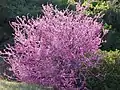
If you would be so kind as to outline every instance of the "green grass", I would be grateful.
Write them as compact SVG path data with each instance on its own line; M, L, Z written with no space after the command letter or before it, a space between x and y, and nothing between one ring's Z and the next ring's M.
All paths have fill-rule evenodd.
M4 80L0 80L0 90L51 90L53 89L41 87L37 85L32 85L24 83L12 82L6 81Z

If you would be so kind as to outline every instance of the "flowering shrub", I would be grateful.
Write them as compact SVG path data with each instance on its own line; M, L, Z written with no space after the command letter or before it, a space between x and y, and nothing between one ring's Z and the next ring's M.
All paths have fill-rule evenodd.
M81 85L81 79L80 77L82 76L83 81L85 81L85 73L88 67L94 67L98 61L98 55L96 55L96 53L100 46L99 46L101 42L100 34L102 27L103 27L101 23L96 22L95 18L88 17L81 12L85 9L84 8L77 5L76 7L76 11L70 11L66 9L65 11L61 11L56 8L54 9L52 5L45 5L47 6L43 6L43 11L44 15L35 19L30 19L24 16L22 18L18 17L16 18L16 22L12 22L10 23L13 28L15 31L14 36L15 42L14 46L7 46L5 51L0 54L5 55L7 55L5 57L9 62L15 75L19 78L19 80L29 83L33 83L40 84L47 86L52 86L60 90L73 90L77 88L81 88L84 87L84 82Z

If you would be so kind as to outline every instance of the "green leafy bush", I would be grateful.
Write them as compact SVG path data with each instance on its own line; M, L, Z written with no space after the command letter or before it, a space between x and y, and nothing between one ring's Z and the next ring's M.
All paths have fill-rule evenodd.
M84 6L88 6L88 8L86 12L87 15L95 15L100 13L104 14L102 13L106 13L104 12L109 9L109 7L107 1L103 0L97 0L93 1L87 0L83 0L85 1L81 4Z
M113 50L118 49L120 50L120 0L109 0L109 7L110 7L105 13L104 17L103 18L104 22L108 23L107 24L112 26L111 30L108 34L106 38L107 40L106 44L105 42L102 49L107 50L111 50L109 49Z
M98 77L96 77L93 75L88 77L87 81L88 85L88 86L90 89L91 90L120 90L120 51L118 50L114 51L108 51L110 52L106 51L100 51L100 53L103 57L102 61L101 59L102 63L98 68L95 68L90 71L95 74L95 72L99 73Z

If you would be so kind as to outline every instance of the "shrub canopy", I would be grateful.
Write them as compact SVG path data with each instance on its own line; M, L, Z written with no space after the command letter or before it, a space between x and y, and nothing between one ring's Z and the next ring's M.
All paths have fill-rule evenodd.
M7 56L4 56L9 62L15 75L19 78L19 80L30 83L34 83L41 84L47 86L52 86L57 88L61 90L73 90L76 88L80 88L85 86L80 84L80 75L85 75L85 70L90 67L94 67L98 61L99 59L98 55L96 53L100 46L101 40L100 36L102 28L102 24L96 21L96 18L92 18L85 15L83 13L84 8L79 5L76 5L76 11L71 11L67 10L67 9L63 11L59 10L55 7L54 9L52 5L45 5L47 6L43 6L43 11L44 15L40 16L35 19L31 18L30 20L29 18L24 16L20 18L21 17L16 17L16 22L12 22L10 23L15 32L14 35L15 42L14 46L7 46L5 51L0 54L5 55Z

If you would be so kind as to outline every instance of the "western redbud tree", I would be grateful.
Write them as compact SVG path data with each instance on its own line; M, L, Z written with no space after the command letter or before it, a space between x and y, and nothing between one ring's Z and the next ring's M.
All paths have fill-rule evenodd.
M80 88L84 87L85 74L86 70L90 67L94 67L98 61L99 59L98 55L96 53L100 47L101 39L100 37L102 28L103 28L102 23L97 22L97 19L86 16L83 12L84 8L78 5L76 5L76 11L69 11L68 9L64 10L58 10L55 6L55 8L51 5L45 5L47 6L43 6L43 16L39 16L35 19L31 18L31 19L26 16L21 17L16 17L16 22L10 22L10 24L14 30L15 31L14 35L14 39L15 41L14 46L12 46L8 45L5 50L1 53L8 61L11 66L11 68L14 73L19 80L24 82L38 84L46 86L49 86L57 88L59 90L76 90L76 88ZM81 77L83 77L84 78L83 82L81 81Z

